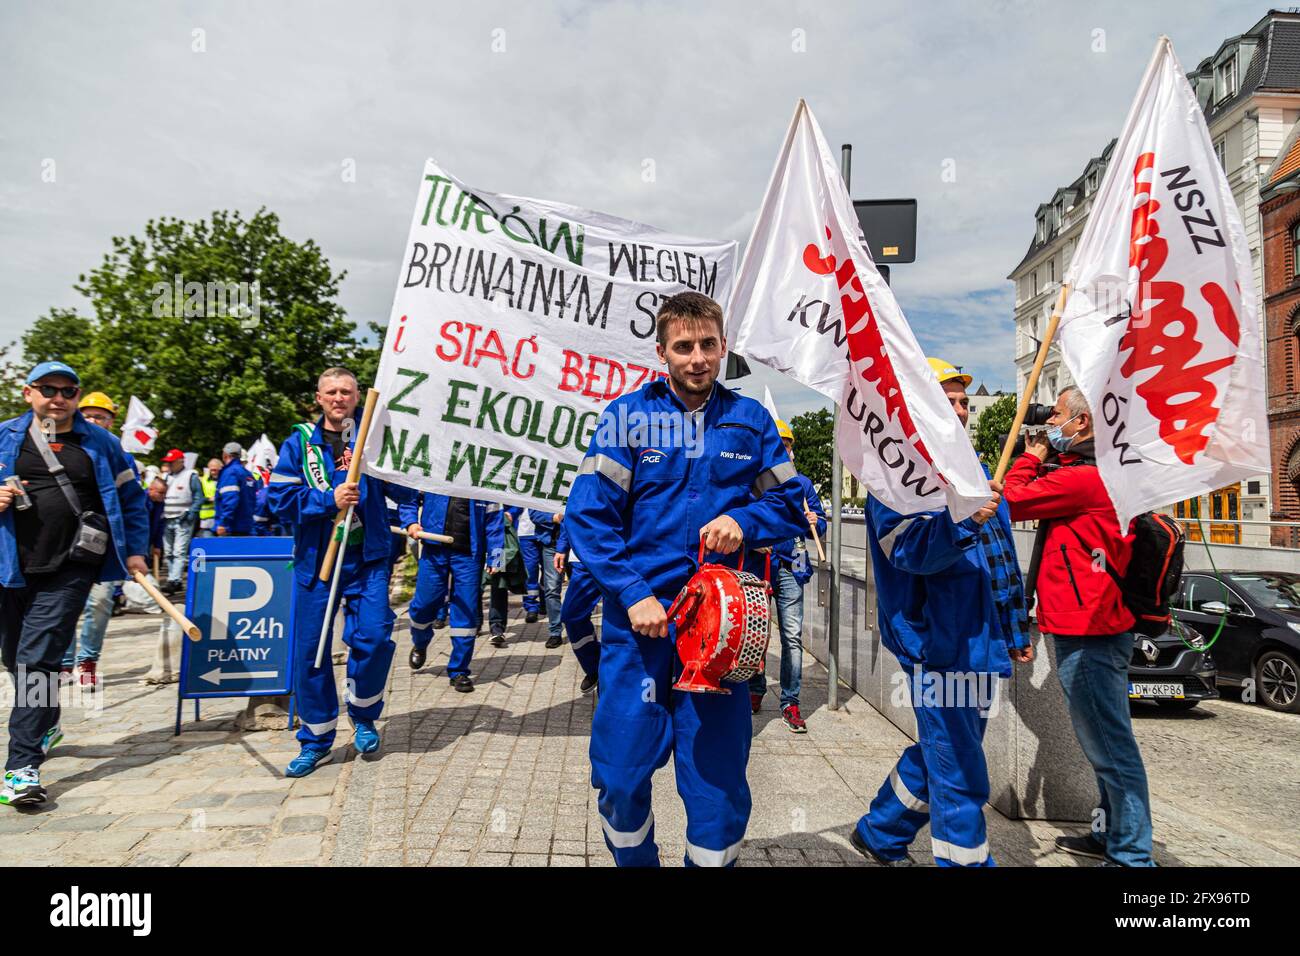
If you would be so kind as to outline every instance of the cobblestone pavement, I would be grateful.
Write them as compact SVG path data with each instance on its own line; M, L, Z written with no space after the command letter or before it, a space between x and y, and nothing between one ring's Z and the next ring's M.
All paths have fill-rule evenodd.
M359 760L342 731L334 762L304 780L285 780L280 771L297 749L291 731L240 733L232 729L243 699L204 701L201 722L187 703L184 734L172 736L177 688L140 685L153 654L158 619L132 615L113 620L100 669L107 679L97 707L64 710L65 742L54 750L42 773L52 801L34 812L0 808L0 863L176 865L325 864L559 866L610 866L588 777L587 744L593 701L578 692L580 674L568 646L546 650L544 622L526 626L516 602L504 649L480 642L475 663L477 690L468 696L451 691L445 676L447 638L436 641L424 670L414 674L405 663L410 641L401 617L379 755ZM1294 799L1300 774L1300 719L1225 699L1181 715L1138 711L1137 728L1150 775L1158 858L1162 864L1300 864L1300 803ZM848 846L847 836L908 740L860 699L852 696L836 713L826 710L826 670L805 654L804 709L811 732L798 737L785 731L771 693L757 719L749 775L755 803L741 865L866 865ZM1080 865L1080 860L1051 852L1052 838L1079 826L1008 820L986 809L994 855L1002 865ZM668 764L655 778L655 814L663 863L681 865L685 819ZM926 833L914 845L915 862L930 863Z

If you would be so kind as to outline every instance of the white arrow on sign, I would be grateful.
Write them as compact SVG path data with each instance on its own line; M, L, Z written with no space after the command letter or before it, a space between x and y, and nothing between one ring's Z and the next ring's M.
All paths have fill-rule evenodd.
M198 676L202 680L219 685L222 680L237 680L268 679L278 677L278 671L225 672L217 668Z

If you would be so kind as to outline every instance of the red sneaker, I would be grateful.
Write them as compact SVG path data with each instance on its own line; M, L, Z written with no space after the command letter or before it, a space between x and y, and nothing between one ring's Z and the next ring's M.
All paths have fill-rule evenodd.
M97 662L92 660L81 661L79 668L79 684L83 687L87 687L93 692L98 689L99 678L97 674Z
M758 714L760 711L763 698L763 694L755 693L750 693L752 715L753 714Z
M789 730L794 733L807 733L806 721L801 716L798 705L792 704L782 708L782 717L783 721Z

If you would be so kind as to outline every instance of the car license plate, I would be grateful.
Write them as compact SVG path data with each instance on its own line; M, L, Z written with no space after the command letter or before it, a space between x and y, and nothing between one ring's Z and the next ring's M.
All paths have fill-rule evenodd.
M1137 699L1185 699L1184 688L1181 683L1164 683L1145 682L1141 683L1129 683L1129 697Z

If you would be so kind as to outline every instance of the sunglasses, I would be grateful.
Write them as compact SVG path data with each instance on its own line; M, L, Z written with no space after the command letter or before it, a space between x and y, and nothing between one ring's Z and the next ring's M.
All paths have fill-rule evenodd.
M38 385L35 386L43 397L48 399L52 398L57 394L61 395L64 399L69 400L75 399L80 392L79 386L69 386L59 387L48 385Z

